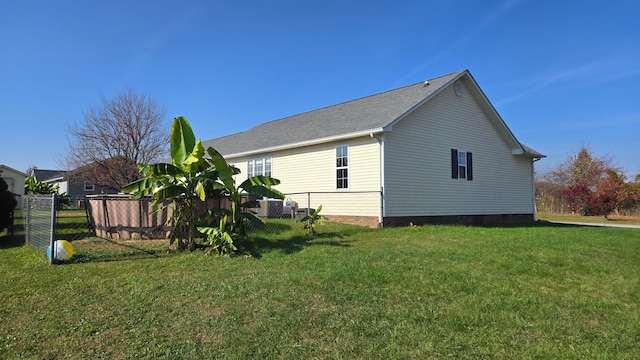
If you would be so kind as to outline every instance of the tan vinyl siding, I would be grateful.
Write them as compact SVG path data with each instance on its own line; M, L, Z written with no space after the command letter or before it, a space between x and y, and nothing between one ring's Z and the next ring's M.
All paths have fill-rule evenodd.
M466 87L463 96L456 96L453 87L449 87L395 125L386 138L385 149L386 179L385 184L386 216L417 216L533 213L531 189L531 159L512 155L512 150L493 126ZM473 153L473 181L459 180L451 178L451 148Z
M247 177L247 160L264 156L272 156L272 176L280 180L281 184L275 188L286 194L311 192L317 194L312 194L312 208L323 205L322 214L329 215L375 216L380 215L379 174L379 146L377 140L368 137L354 139L275 152L258 156L226 159L242 171L237 177L236 181L244 181ZM349 146L349 189L336 189L336 146ZM299 207L307 207L306 195L295 195L292 199L297 202Z

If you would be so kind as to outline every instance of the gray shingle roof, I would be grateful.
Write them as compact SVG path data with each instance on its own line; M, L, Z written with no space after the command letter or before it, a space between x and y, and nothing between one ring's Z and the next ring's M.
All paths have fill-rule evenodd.
M224 155L246 153L316 140L382 129L410 111L428 97L444 87L464 71L460 71L428 80L428 87L422 82L331 106L260 124L246 131L202 142L205 148L212 147Z
M48 180L59 178L66 176L67 172L68 171L60 170L51 170L37 169L32 170L36 180L36 181L40 182L44 182Z
M365 135L370 132L377 132L388 129L397 121L412 111L430 97L449 85L464 74L468 74L474 87L476 95L485 99L481 104L498 130L521 154L535 158L546 157L532 148L519 143L473 79L467 69L428 80L428 85L422 82L307 112L260 124L246 131L202 142L205 148L212 147L225 156L234 155L246 155L320 142L340 138Z

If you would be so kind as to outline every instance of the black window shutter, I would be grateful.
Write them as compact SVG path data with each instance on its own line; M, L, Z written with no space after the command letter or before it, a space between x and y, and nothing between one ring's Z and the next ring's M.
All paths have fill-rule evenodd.
M471 152L467 152L466 154L467 166L466 164L467 170L467 180L469 181L473 180L473 169L472 154Z
M451 149L451 175L453 179L457 179L458 177L458 153L457 149Z

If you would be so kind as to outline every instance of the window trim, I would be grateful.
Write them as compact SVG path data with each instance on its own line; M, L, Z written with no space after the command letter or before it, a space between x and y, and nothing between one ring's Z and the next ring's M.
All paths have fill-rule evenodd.
M252 158L247 160L247 178L249 178L258 175L271 177L273 170L273 162L271 156L264 156L260 157ZM256 171L257 167L256 166L259 162L261 165L261 173L257 175Z
M471 181L473 180L473 159L472 152L464 150L451 148L451 175L452 179ZM459 159L460 153L465 153L465 164L460 166ZM464 174L461 174L461 167L465 166L464 167Z
M91 192L95 191L95 185L91 183L84 182L84 192Z
M349 173L350 159L350 149L349 145L341 145L335 147L335 158L334 162L335 166L335 185L337 191L346 191L350 189ZM346 165L339 165L337 161L342 158L346 158ZM339 156L338 152L343 148L346 149L346 154ZM339 174L346 171L346 175L341 178ZM341 187L341 183L344 183Z

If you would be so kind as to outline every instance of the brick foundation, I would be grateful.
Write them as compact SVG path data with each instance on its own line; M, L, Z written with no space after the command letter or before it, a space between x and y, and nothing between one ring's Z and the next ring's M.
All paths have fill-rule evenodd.
M454 224L478 226L491 225L510 223L516 223L533 222L534 218L533 214L495 214L491 215L461 215L439 216L424 216L402 217L385 217L383 221L384 226L408 226L410 223L415 225L436 224Z
M333 215L325 215L328 221L357 225L369 227L379 227L379 218L371 216L355 216Z

